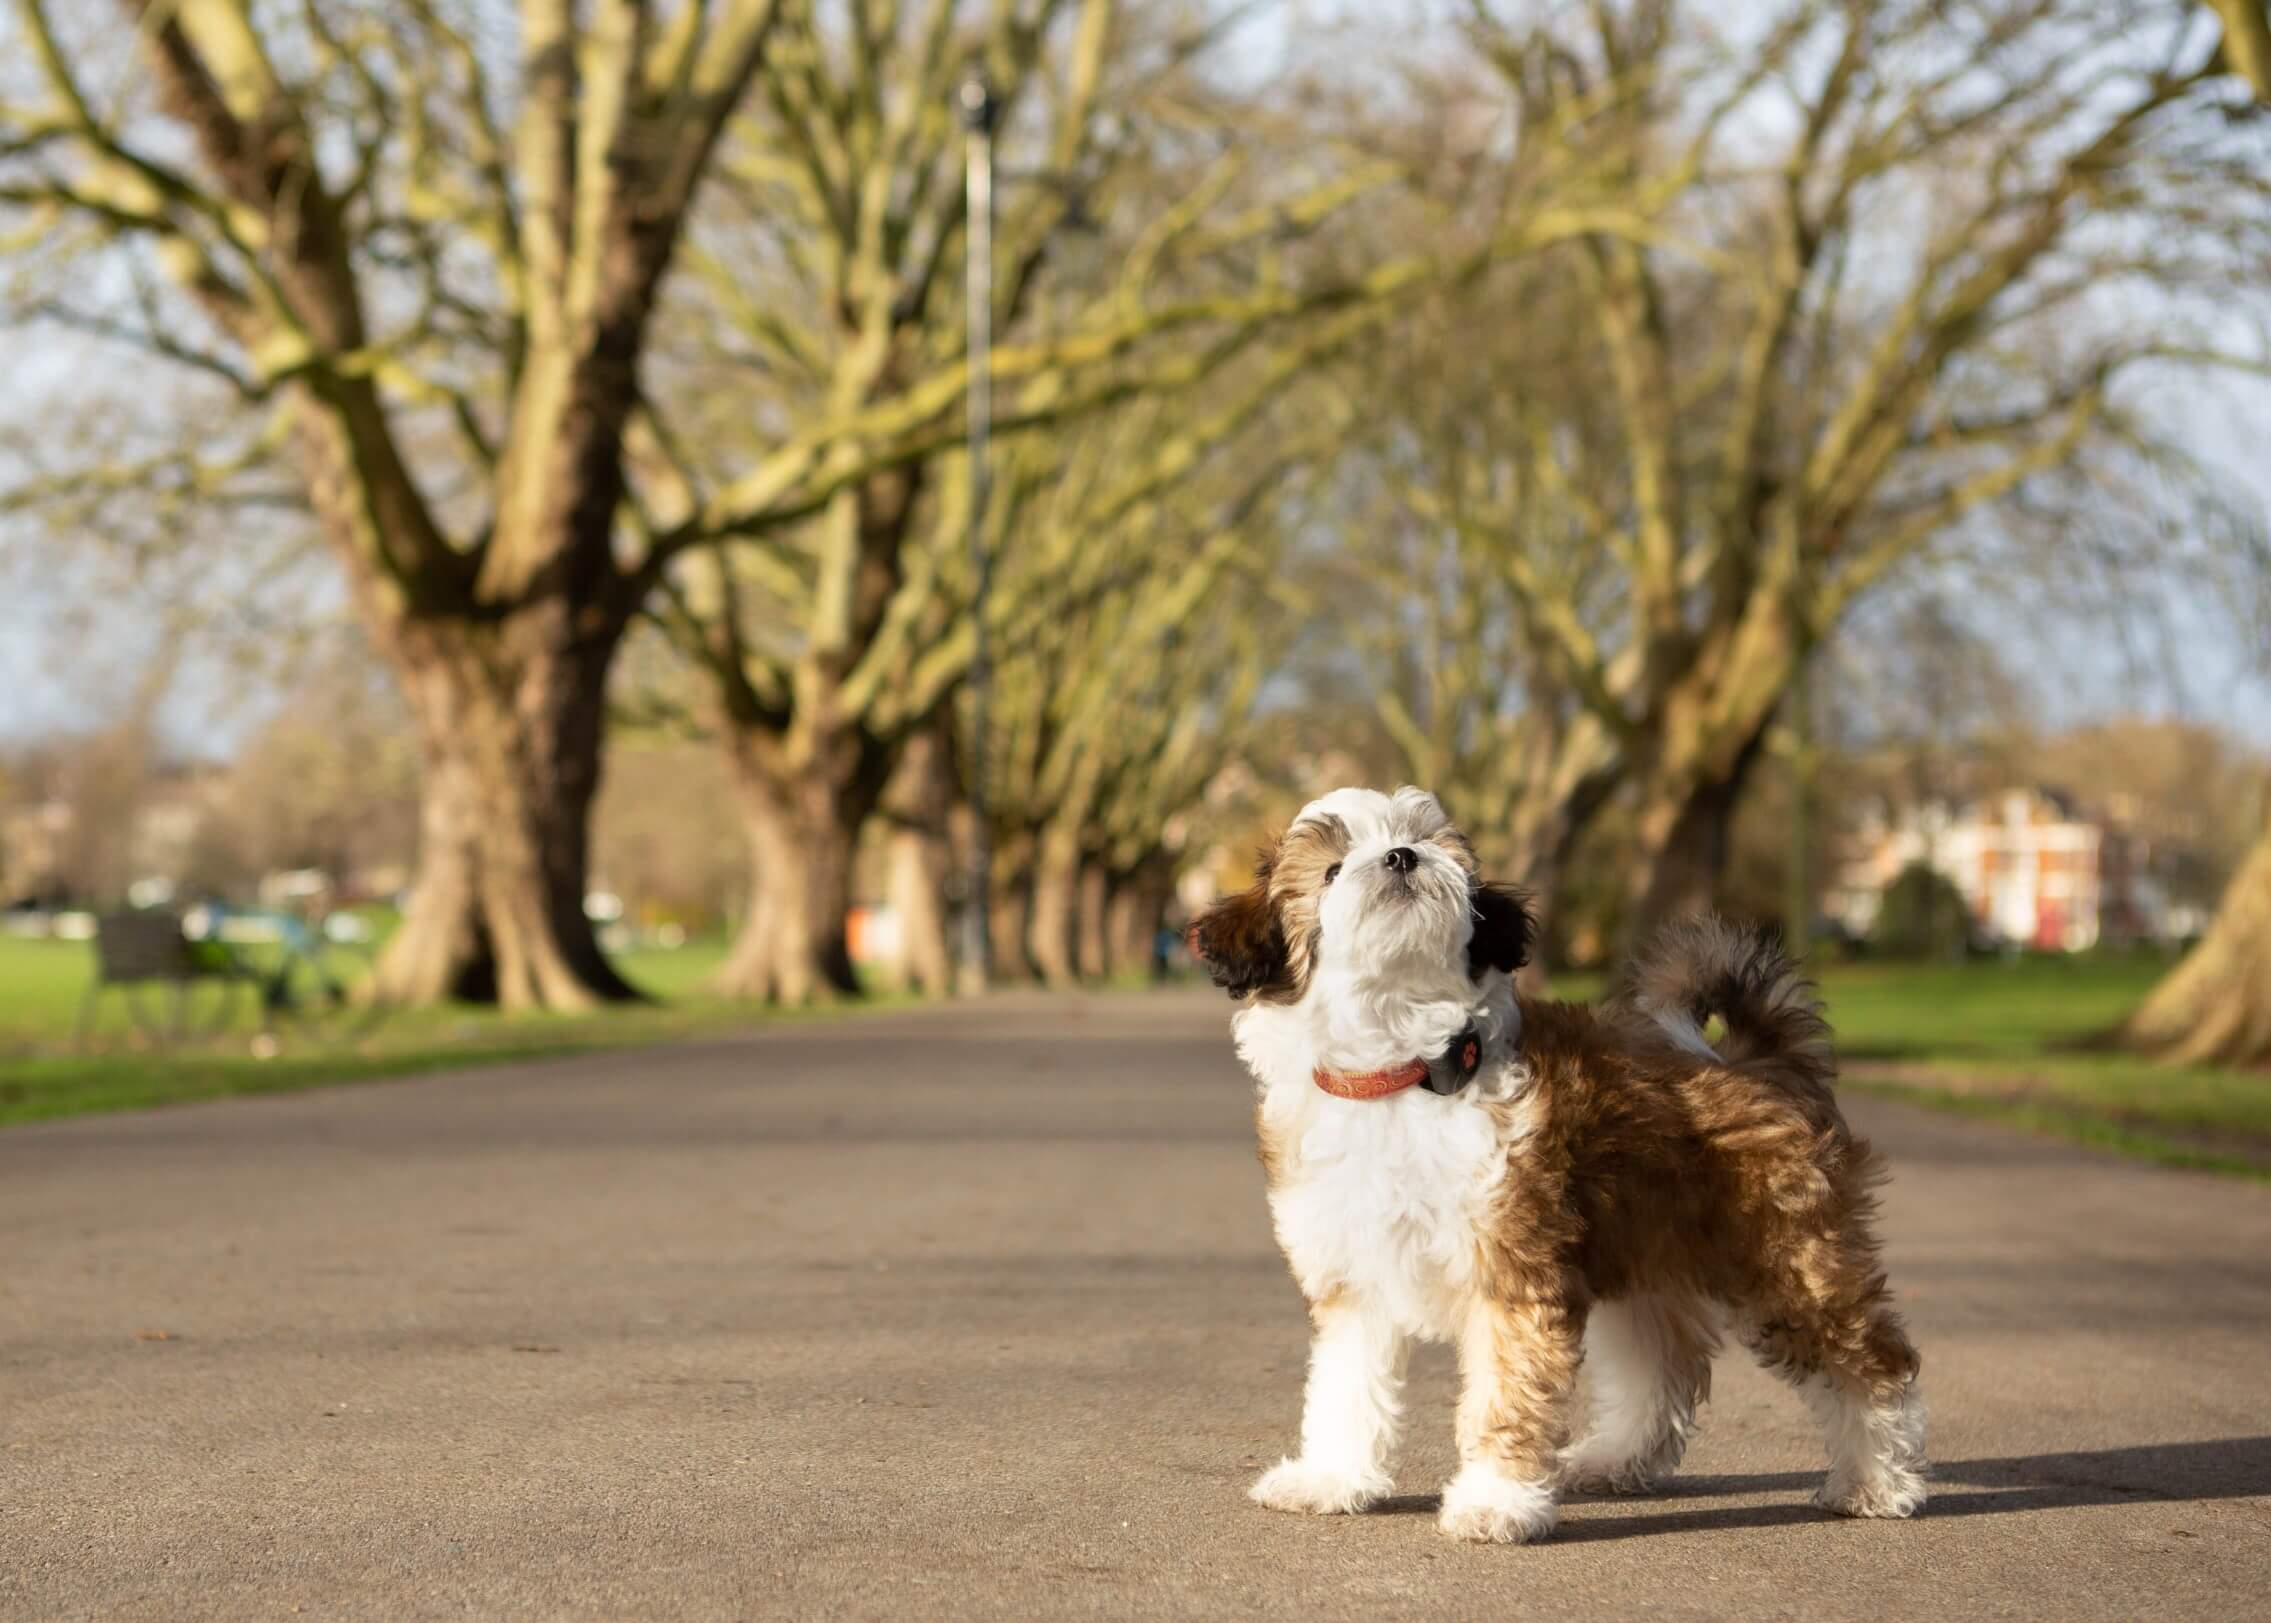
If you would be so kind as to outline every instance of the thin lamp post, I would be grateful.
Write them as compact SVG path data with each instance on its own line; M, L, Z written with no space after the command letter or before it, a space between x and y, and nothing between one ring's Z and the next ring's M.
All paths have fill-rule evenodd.
M982 73L974 69L961 83L956 97L965 133L967 349L967 444L969 460L968 550L973 572L972 604L973 645L968 677L972 697L970 805L972 820L967 914L964 935L964 985L971 990L983 990L991 971L990 906L991 840L986 781L992 677L987 624L992 564L984 528L990 492L991 356L993 299L993 135L999 103Z

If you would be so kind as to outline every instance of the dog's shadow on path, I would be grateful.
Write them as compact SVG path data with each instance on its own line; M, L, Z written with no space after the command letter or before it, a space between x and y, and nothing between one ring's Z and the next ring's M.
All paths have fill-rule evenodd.
M1932 1495L1923 1515L1930 1518L2013 1513L2092 1505L2194 1502L2271 1495L2271 1435L2186 1443L2155 1444L2104 1450L1934 1462L1931 1471ZM1554 1541L1568 1543L1677 1532L1763 1528L1833 1520L1807 1501L1703 1507L1695 1501L1772 1492L1810 1493L1821 1481L1821 1472L1675 1477L1660 1491L1641 1500L1578 1494L1567 1502L1583 1512L1562 1521ZM1380 1502L1373 1514L1434 1514L1441 1504L1437 1495L1401 1495ZM1651 1506L1645 1513L1603 1516L1592 1508L1629 1503Z

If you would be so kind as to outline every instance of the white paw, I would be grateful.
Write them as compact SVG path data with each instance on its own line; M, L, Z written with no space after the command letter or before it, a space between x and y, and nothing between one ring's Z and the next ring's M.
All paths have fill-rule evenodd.
M1474 1542L1495 1543L1535 1542L1549 1535L1556 1525L1557 1511L1550 1485L1513 1479L1481 1464L1469 1463L1444 1489L1439 1525L1450 1536Z
M1316 1514L1345 1514L1364 1510L1387 1495L1392 1484L1385 1472L1356 1470L1317 1464L1298 1459L1285 1459L1258 1478L1249 1491L1249 1498L1270 1509L1289 1512Z
M1927 1501L1927 1487L1921 1472L1895 1467L1858 1481L1842 1481L1833 1476L1816 1494L1813 1502L1827 1511L1847 1517L1901 1519L1913 1516Z

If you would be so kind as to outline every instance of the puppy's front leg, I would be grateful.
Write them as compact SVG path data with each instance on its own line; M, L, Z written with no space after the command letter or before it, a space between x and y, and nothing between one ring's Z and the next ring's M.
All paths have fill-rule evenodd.
M1457 1426L1461 1468L1444 1490L1439 1525L1450 1535L1479 1542L1526 1542L1544 1538L1556 1524L1555 1483L1560 1453L1568 1440L1576 1379L1582 1355L1583 1314L1552 1298L1502 1302L1478 1298L1469 1310L1460 1343L1462 1387Z
M1315 1330L1305 1394L1300 1457L1281 1461L1254 1484L1249 1496L1271 1509L1315 1513L1345 1513L1363 1510L1390 1492L1388 1463L1399 1434L1407 1339L1388 1318L1349 1291L1336 1291L1312 1305Z

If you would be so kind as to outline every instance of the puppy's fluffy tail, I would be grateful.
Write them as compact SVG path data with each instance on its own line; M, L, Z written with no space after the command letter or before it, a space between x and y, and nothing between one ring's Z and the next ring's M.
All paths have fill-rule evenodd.
M1668 924L1630 968L1625 998L1682 1046L1739 1065L1757 1059L1780 1059L1826 1090L1834 1080L1835 1064L1829 1032L1814 987L1771 936L1705 915ZM1714 1014L1724 1023L1727 1034L1715 1050L1705 1038L1704 1027Z

